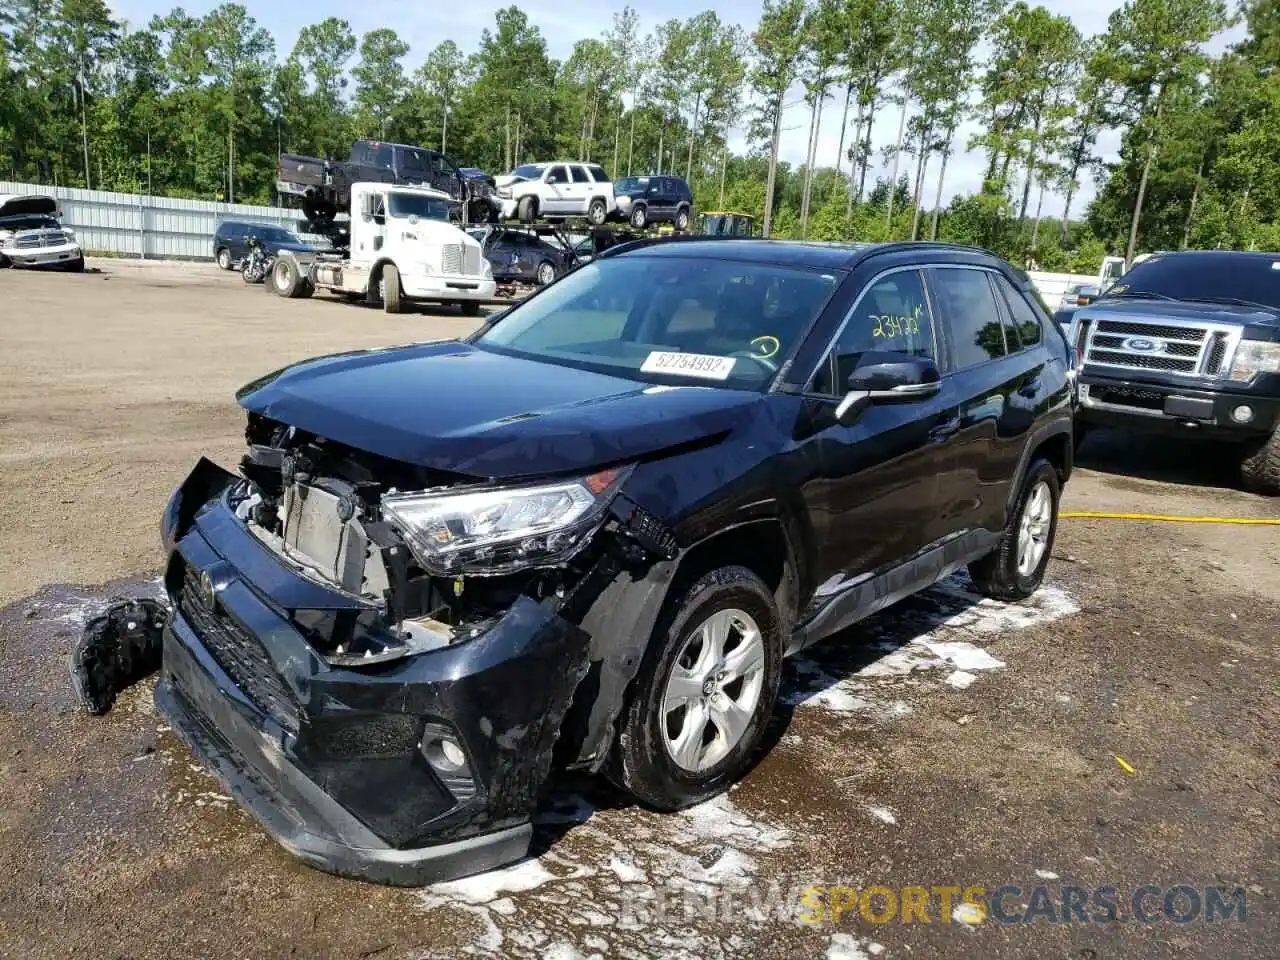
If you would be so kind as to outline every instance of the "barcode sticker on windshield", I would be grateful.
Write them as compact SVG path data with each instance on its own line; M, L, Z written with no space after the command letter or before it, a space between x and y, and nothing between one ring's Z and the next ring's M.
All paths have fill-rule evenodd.
M642 372L666 374L722 381L727 379L735 366L736 358L688 353L653 351L646 359L640 368Z

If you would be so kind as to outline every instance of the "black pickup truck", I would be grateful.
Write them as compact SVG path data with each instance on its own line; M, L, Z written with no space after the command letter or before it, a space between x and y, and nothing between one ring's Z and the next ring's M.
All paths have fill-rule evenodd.
M1075 350L1079 399L1075 431L1077 444L1094 427L1122 427L1142 432L1205 437L1238 443L1242 485L1256 492L1280 496L1280 253L1196 251L1158 254L1134 266L1096 301L1084 307L1056 312Z
M351 184L359 182L372 182L431 186L463 204L462 215L467 222L495 222L501 209L493 177L475 168L461 168L448 156L432 149L411 145L359 139L354 143L348 161L337 161L286 153L278 156L277 193L301 197L307 219L315 221L331 220L337 213L349 210Z

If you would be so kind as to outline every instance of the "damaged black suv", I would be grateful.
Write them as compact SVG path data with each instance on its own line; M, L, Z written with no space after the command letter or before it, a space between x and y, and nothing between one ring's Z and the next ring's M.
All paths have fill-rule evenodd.
M994 598L1023 599L1039 586L1052 549L1060 490L1073 468L1068 347L1019 272L981 251L931 244L845 246L697 238L619 245L489 321L469 339L334 355L292 366L244 387L248 448L237 475L202 460L169 502L162 529L171 554L164 582L172 602L156 699L173 726L278 841L307 862L334 872L409 885L485 870L525 855L537 796L553 768L601 770L645 805L674 810L724 790L749 762L776 701L783 659L967 565L979 590Z

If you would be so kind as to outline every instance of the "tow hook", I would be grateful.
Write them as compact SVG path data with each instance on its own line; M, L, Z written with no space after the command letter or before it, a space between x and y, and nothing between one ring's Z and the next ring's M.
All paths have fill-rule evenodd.
M119 693L160 668L163 631L168 621L168 610L154 599L117 599L101 614L87 621L71 653L70 672L79 699L89 713L99 715L106 713L113 705Z

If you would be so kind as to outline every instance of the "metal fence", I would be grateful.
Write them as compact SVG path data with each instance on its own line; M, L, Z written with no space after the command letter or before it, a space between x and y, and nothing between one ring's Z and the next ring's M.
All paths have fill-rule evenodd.
M0 194L42 194L54 197L59 203L64 224L74 230L81 245L87 252L142 258L212 259L212 236L218 223L226 219L243 219L276 224L295 230L302 216L299 210L130 194L0 181Z

